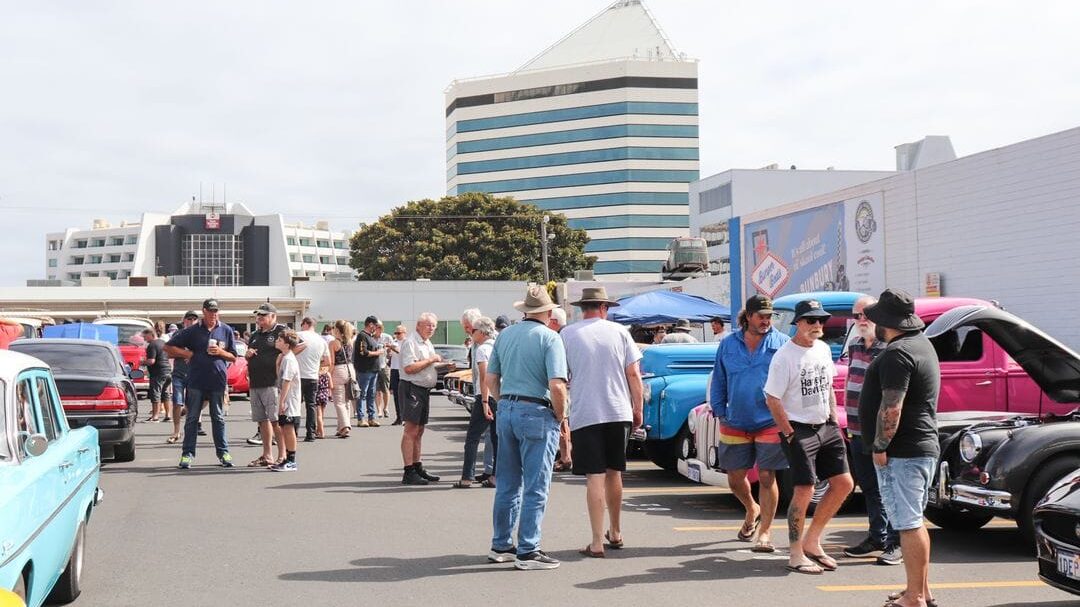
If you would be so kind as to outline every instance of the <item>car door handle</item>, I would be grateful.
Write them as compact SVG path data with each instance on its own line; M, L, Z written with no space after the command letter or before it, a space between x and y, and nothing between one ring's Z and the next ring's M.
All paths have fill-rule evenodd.
M977 382L976 381L975 386L984 386L991 385L993 381L987 380L984 381Z
M78 452L81 455L86 453L90 451L90 449L86 447L85 447L78 449L77 453Z
M63 462L58 466L60 470L64 470L73 466L73 463L69 462L70 461L66 461L64 462Z

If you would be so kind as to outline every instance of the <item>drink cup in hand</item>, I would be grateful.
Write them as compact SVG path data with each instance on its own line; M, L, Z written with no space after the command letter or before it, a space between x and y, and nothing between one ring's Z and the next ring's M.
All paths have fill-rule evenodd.
M208 354L214 354L214 350L218 347L218 341L215 339L210 339L208 342L208 348L207 350Z

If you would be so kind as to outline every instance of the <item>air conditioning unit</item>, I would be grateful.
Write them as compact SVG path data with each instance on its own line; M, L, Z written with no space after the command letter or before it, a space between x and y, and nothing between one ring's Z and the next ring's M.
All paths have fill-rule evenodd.
M574 281L594 281L594 274L592 270L578 270L574 272Z

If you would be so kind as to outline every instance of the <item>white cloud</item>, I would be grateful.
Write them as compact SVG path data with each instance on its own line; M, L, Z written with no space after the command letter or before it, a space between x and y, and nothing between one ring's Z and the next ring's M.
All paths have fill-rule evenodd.
M543 3L494 1L373 3L340 1L303 4L252 0L223 3L8 3L0 29L0 135L0 203L10 228L0 250L7 262L0 271L0 285L44 276L43 233L88 224L91 218L136 219L141 210L168 211L206 184L228 182L229 199L307 220L325 216L341 227L382 214L406 200L439 195L445 190L443 91L450 80L513 70L606 5L604 1L552 0ZM1080 42L1074 32L1080 9L1075 3L929 2L894 4L831 2L724 2L654 0L648 4L678 49L700 60L702 174L779 162L784 166L880 169L893 167L892 146L930 134L949 134L961 156L1075 126L1080 101Z

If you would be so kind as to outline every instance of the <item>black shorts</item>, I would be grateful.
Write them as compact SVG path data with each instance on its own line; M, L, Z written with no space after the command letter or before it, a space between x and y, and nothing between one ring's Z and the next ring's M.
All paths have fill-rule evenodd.
M423 387L404 380L400 380L399 388L402 401L400 405L402 420L413 424L426 425L429 419L430 401L430 388Z
M603 474L608 470L626 471L627 444L631 422L611 422L591 425L571 431L572 459L572 471L574 475Z
M789 463L794 485L814 485L820 480L828 479L848 472L848 465L846 455L846 446L838 425L828 423L814 426L792 422L794 430L794 439L789 443L785 438L780 439L782 447Z
M152 375L149 380L148 393L148 399L153 403L160 403L164 400L168 400L167 388L171 383L171 375Z
M298 431L301 421L301 416L295 416L279 415L277 421L278 424L282 426L291 425Z

